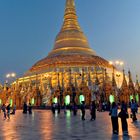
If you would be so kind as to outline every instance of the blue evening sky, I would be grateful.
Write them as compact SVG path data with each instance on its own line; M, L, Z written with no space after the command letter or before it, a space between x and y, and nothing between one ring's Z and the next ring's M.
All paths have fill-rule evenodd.
M16 72L19 77L25 72L37 61L41 59L46 56L53 47L54 42L56 34L58 33L62 24L64 10L65 0L0 0L0 81L5 79L5 75L10 72ZM101 56L109 60L113 60L120 59L125 61L125 67L128 71L130 68L134 75L137 73L140 77L140 0L76 0L76 6L80 24L89 41L90 46Z

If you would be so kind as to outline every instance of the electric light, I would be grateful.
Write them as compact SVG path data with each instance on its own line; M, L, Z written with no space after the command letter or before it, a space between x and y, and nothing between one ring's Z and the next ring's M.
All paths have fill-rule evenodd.
M115 62L117 65L121 63L118 61Z
M7 73L6 78L9 78L10 76L10 74L8 74Z
M124 65L124 62L121 61L120 64L121 66Z
M12 73L11 76L14 77L17 75L14 73Z
M114 63L111 61L109 61L109 64L112 65Z

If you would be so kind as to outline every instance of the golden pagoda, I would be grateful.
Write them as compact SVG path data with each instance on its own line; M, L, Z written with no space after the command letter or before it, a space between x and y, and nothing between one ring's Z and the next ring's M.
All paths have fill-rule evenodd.
M66 0L65 10L63 24L60 31L56 37L53 49L48 55L48 56L44 58L36 63L26 72L24 76L15 81L14 85L18 90L14 90L18 95L22 95L22 101L29 101L35 102L36 105L39 105L43 103L49 104L52 102L56 102L60 101L60 102L64 103L67 98L71 101L65 103L67 104L74 100L78 104L81 100L85 100L88 103L90 103L92 94L88 84L89 82L91 87L96 81L96 73L100 81L102 77L102 71L105 69L112 69L112 67L107 60L104 59L97 55L94 50L90 48L88 41L81 28L78 22L78 18L76 12L75 4L74 0ZM88 77L90 73L90 78Z
M56 37L53 50L49 53L47 57L37 62L26 74L26 76L29 75L38 74L46 72L50 72L58 70L59 72L62 67L63 70L67 68L79 68L77 69L84 68L97 66L100 67L109 67L108 61L96 55L95 51L90 48L89 45L88 41L81 28L80 27L78 22L76 13L74 0L66 0L66 4L64 17L64 21L62 27L60 31Z

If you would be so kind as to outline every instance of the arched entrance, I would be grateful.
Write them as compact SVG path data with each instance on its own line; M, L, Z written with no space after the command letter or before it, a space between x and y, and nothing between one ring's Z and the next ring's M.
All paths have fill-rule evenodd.
M82 101L85 101L85 99L84 95L80 95L79 98L79 103L82 104Z
M70 95L67 95L65 98L65 105L70 105Z

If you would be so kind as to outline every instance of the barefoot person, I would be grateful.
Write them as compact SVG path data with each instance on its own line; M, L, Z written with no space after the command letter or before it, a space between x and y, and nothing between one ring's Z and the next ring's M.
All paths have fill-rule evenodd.
M118 134L118 110L117 106L115 102L113 102L112 105L110 112L112 124L113 134Z
M136 114L136 104L132 98L131 106L132 118L132 119L134 123L137 119Z
M91 114L90 112L91 116L91 121L96 119L96 108L95 101L92 101L91 108L90 107Z
M82 101L81 108L82 118L81 118L84 122L85 118L85 101Z
M7 116L9 120L10 118L10 103L6 108L7 112Z
M127 120L129 117L127 111L123 108L122 108L118 116L121 118L122 130L124 135L128 135L128 127Z
M3 112L4 116L4 118L5 120L7 116L6 113L6 107L4 103L1 108Z

